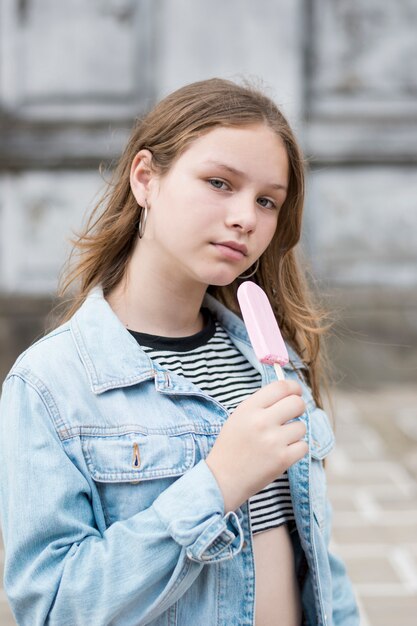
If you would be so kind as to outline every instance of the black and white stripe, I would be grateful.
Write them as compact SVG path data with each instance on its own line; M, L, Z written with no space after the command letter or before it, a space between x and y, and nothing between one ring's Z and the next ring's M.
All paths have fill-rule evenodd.
M205 393L221 403L229 413L261 386L261 375L251 365L233 343L223 328L217 321L209 320L212 330L207 335L207 329L194 336L199 344L198 339L205 339L202 345L193 345L190 337L186 337L188 349L184 350L183 337L169 342L161 338L130 331L150 357L166 369L189 379ZM253 534L281 525L294 519L293 510L287 473L285 473L249 499L250 516ZM158 344L164 347L158 350Z

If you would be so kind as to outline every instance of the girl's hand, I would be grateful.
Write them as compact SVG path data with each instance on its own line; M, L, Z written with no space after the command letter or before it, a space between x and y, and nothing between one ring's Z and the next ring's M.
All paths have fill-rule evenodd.
M235 510L245 501L282 474L287 468L300 459L308 452L308 444L302 440L306 432L306 425L301 421L287 422L303 414L305 410L305 404L301 397L301 387L296 381L276 381L262 388L241 403L229 417L222 428L216 441L206 459L207 464L214 475L222 492L226 512Z

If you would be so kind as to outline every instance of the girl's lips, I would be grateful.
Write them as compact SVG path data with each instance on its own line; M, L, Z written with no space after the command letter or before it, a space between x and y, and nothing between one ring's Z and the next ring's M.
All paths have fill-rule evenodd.
M219 244L213 244L219 251L220 252L226 257L233 260L238 260L243 259L245 255L241 252L225 245Z

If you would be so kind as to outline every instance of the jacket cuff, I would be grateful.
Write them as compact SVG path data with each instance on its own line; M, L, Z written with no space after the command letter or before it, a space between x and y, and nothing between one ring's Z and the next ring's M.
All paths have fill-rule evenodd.
M243 518L243 514L240 508L235 512L231 511L224 514L224 501L216 479L206 463L204 458L179 478L155 500L152 506L174 540L186 549L186 554L191 560L203 563L216 562L229 559L239 553L242 547L244 538L241 522Z

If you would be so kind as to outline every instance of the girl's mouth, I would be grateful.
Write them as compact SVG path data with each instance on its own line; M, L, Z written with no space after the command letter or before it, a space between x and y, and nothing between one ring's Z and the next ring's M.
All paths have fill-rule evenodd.
M217 249L222 254L227 258L234 260L240 260L246 256L240 251L232 248L226 245L220 244L213 244Z

